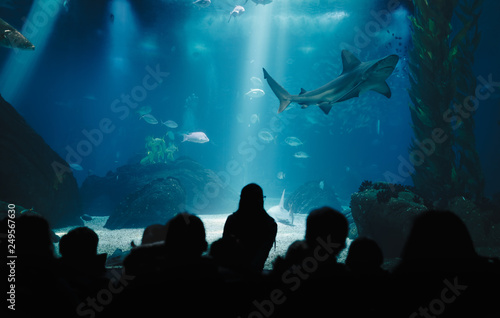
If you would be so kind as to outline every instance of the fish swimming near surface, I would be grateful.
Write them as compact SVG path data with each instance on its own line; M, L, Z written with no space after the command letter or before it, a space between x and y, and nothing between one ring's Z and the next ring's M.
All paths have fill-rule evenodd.
M300 94L296 95L291 95L263 69L264 76L272 90L278 98L280 102L278 113L284 111L290 103L295 102L305 108L311 105L318 105L325 114L329 113L334 103L341 102L356 97L369 90L377 92L389 98L391 97L391 92L389 86L385 81L393 72L399 60L398 55L390 55L383 58L366 62L362 62L350 52L343 49L342 54L343 72L335 79L317 89L311 91L307 91L302 88Z
M200 143L204 143L209 142L209 138L207 136L204 132L194 132L187 134L183 134L183 138L182 142L189 141L187 142Z
M232 11L231 10L230 16L228 22L230 21L231 17L236 17L242 15L245 11L245 10L243 6L236 5Z
M250 0L253 2L257 5L260 4L264 5L269 4L273 1L271 0ZM245 5L248 1L249 0L246 0L244 4Z
M35 46L25 37L17 30L5 21L0 18L0 45L5 47L26 50L34 50Z
M255 98L259 98L265 95L265 92L261 89L251 89L249 92L245 93L245 96L249 97L251 99Z
M211 2L211 0L197 0L192 3L198 7L202 8L206 8L206 7L210 6Z
M145 114L141 116L140 119L144 119L147 123L152 124L158 124L158 121L153 115L149 114Z

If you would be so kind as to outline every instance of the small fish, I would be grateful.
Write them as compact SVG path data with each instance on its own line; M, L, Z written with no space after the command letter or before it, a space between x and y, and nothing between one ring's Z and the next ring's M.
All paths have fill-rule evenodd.
M178 124L175 122L171 120L167 120L167 121L161 123L164 125L168 127L168 128L172 128L173 129L178 127Z
M263 89L261 88L263 88L263 84L260 78L256 77L251 77L250 80L252 82L253 88Z
M294 147L299 146L303 144L301 140L296 137L287 137L285 140L285 142L289 145Z
M244 95L251 99L255 98L259 98L265 95L265 92L261 89L252 89Z
M140 117L141 119L143 118L147 123L152 124L158 124L158 121L153 115L149 114L145 114Z
M237 5L237 7L236 5L232 11L231 10L230 16L228 21L229 23L232 16L236 17L242 15L245 11L244 7Z
M73 169L77 171L82 171L83 169L83 167L81 165L73 163L69 164L69 166Z
M301 152L296 152L294 155L294 157L303 159L308 158L309 158L309 156L306 152L300 151Z
M281 171L277 173L277 178L281 180L285 179L286 175L283 171Z
M140 108L137 112L138 114L142 116L143 115L149 114L152 110L153 109L149 106L144 106Z
M193 5L197 5L196 6L201 8L205 8L209 6L210 6L211 2L211 0L195 0L197 1L193 2Z
M9 24L7 22L0 18L0 45L5 47L17 49L28 50L34 50L35 46L25 37L16 29Z
M253 124L255 124L261 121L260 120L260 119L258 115L256 114L252 114L250 118L250 122Z
M378 119L377 122L376 129L377 135L380 135L380 119Z
M187 142L200 143L204 143L209 142L209 139L204 132L193 132L189 134L183 134L183 138L182 142L189 141Z
M257 5L260 4L264 5L268 4L272 2L272 0L250 0L253 2ZM249 1L247 0L244 4L245 4Z
M319 187L322 191L324 188L324 181L323 180L319 182Z
M174 133L172 131L168 131L166 134L166 135L170 140L174 140L175 138Z
M272 134L267 130L261 130L260 132L259 130L258 136L261 140L268 143L272 141L274 138Z

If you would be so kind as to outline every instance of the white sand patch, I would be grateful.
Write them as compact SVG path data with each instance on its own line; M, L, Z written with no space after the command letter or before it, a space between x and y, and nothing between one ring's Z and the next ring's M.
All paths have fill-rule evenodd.
M140 244L144 228L108 230L103 227L109 217L99 217L95 216L91 221L84 221L84 225L94 230L99 237L98 253L106 253L110 255L118 248L124 251L131 250L130 244L132 240L138 245ZM305 223L307 215L295 215L293 227L278 222L278 231L276 239L276 246L271 249L270 253L265 265L265 269L271 269L273 263L277 256L285 254L290 244L297 240L303 240L305 233ZM210 244L222 237L223 230L226 219L229 214L216 214L212 215L198 215L202 220L205 226L207 242ZM53 230L60 238L74 227L67 227ZM339 257L339 261L345 261L346 248ZM56 244L56 252L58 252L58 244ZM349 246L350 240L347 241Z

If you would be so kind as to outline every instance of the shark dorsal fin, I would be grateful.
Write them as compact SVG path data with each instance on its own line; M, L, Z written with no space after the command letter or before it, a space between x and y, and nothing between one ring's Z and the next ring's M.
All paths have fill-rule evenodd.
M361 62L358 58L354 56L354 54L347 50L343 50L341 54L342 58L343 67L343 71L342 74L351 71L356 67L361 64Z
M282 193L282 194L279 205L281 211L282 210L284 209L284 204L285 188Z
M299 94L300 95L305 94L303 93L307 93L307 92L304 88L301 88L301 90Z

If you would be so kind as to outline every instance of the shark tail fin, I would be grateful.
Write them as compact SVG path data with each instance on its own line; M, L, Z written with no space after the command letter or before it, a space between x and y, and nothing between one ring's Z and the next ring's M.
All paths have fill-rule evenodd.
M187 134L183 134L183 138L182 142L184 142L188 140Z
M278 98L280 102L280 107L279 105L278 113L280 113L286 109L291 102L291 95L278 83L271 77L265 69L263 69L264 75L264 77L267 81L272 90Z

